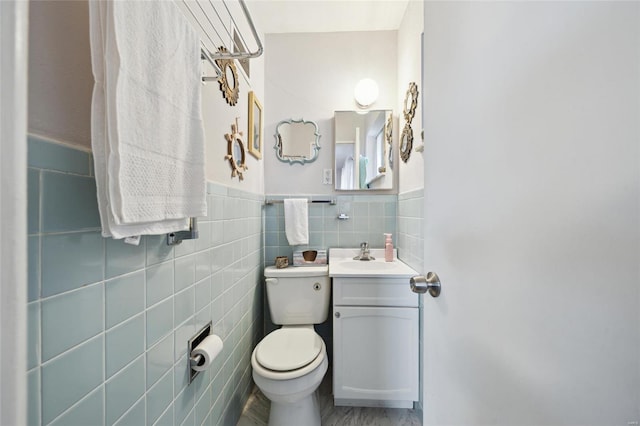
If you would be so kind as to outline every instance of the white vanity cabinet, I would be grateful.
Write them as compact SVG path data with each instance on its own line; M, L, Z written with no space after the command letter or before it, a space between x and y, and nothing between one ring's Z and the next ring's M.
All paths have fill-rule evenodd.
M409 289L408 278L354 277L333 277L333 336L334 346L333 369L333 388L335 405L396 407L401 408L413 408L413 401L418 401L419 365L419 323L418 296Z

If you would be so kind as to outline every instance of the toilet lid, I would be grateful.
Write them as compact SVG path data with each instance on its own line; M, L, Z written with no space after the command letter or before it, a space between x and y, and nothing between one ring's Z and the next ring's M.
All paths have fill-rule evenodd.
M322 339L316 334L314 330L305 328L289 328L275 330L269 334L259 343L256 353L256 359L265 368L276 371L288 371L298 369L312 362L318 355L322 348Z

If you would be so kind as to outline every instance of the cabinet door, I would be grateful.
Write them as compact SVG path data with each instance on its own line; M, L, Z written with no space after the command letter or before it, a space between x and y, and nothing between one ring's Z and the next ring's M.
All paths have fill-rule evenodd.
M339 399L353 399L399 401L418 401L418 382L419 378L418 357L418 308L359 307L336 306L334 310L334 398Z

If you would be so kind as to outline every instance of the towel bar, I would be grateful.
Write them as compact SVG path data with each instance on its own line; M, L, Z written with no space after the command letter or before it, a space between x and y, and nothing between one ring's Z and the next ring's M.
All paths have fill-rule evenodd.
M335 205L337 203L335 199L327 199L323 200L308 200L308 203L311 204L322 203L326 203L331 205ZM278 203L284 203L284 200L276 199L266 199L265 201L265 205L270 205Z
M167 245L171 246L180 244L183 240L192 239L197 239L198 235L197 218L193 217L189 219L189 228L188 230L173 232L167 234Z

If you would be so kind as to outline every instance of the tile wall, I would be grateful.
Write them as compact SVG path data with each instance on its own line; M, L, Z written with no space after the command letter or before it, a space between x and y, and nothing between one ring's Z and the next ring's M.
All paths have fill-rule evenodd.
M30 425L218 425L235 425L251 386L250 354L257 340L262 337L262 196L208 183L208 216L200 219L200 237L171 249L162 236L144 237L138 247L101 237L90 153L31 137L29 141L28 196L29 208L28 224L29 260L28 314L29 340L28 376ZM224 350L209 370L187 387L187 340L209 321L213 321L213 332L223 337Z
M296 250L311 248L327 249L334 247L359 247L361 242L368 241L371 248L384 248L384 238L383 233L392 233L395 242L396 227L397 199L396 195L360 195L338 196L330 197L309 195L305 198L316 200L326 200L332 198L336 200L336 205L315 203L309 204L309 246L296 246ZM292 260L293 247L289 245L285 234L284 215L284 207L281 202L265 206L265 265L274 265L276 256L289 256L290 263ZM272 196L266 195L267 200L281 200L285 198L298 198L305 197L298 194L289 196L284 195ZM340 220L336 217L342 213L349 215L349 220Z
M266 196L266 200L282 200L286 198L307 198L313 200L335 199L337 204L319 203L309 203L309 246L295 246L296 251L309 248L319 249L359 247L361 242L368 241L371 248L384 248L384 233L392 233L395 242L396 226L397 197L393 195L342 195L334 197L296 194L289 195ZM274 265L276 256L288 256L291 264L294 247L289 245L285 233L284 206L281 202L265 206L265 266ZM315 326L316 330L326 343L330 361L332 357L332 314L326 322ZM268 309L265 309L265 332L267 333L277 328L271 321ZM347 214L349 220L340 220L336 217L342 213Z
M398 195L398 213L397 217L398 231L397 246L400 259L419 272L423 271L424 257L424 221L423 217L424 203L424 189L419 189Z

